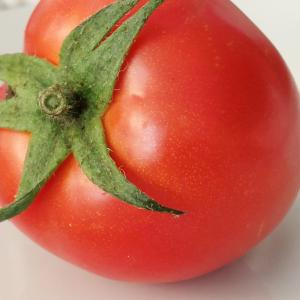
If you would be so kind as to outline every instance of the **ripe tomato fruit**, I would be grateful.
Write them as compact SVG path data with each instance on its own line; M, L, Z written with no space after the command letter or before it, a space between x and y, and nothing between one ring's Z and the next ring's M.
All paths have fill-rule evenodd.
M290 74L278 53L266 37L228 0L166 0L148 21L131 49L118 80L112 103L103 120L112 157L128 178L143 191L163 205L186 211L181 217L138 209L115 199L92 184L83 174L72 156L67 159L43 189L32 206L14 220L18 227L39 244L59 256L86 269L108 277L125 280L159 282L183 280L209 272L241 256L273 230L287 212L296 196L300 181L300 132L299 95ZM109 0L41 0L32 16L26 30L25 53L45 58L56 64L59 62L59 53L63 40L72 29L89 16L113 1ZM17 190L30 135L0 129L0 196L3 204L12 200Z
M6 96L6 89L4 85L0 83L0 99L4 99Z

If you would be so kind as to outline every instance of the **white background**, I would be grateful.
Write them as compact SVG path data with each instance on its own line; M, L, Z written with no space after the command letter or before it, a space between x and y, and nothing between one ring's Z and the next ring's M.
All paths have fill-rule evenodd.
M0 224L0 300L94 300L98 299L113 300L121 299L140 300L272 300L298 300L300 296L300 237L299 233L300 223L300 205L299 200L280 227L267 239L243 258L237 262L212 274L193 280L181 283L164 285L149 285L131 284L111 281L86 272L63 261L48 253L34 244L20 233L8 222ZM234 3L244 10L267 35L279 49L293 73L300 87L300 0L250 0L235 0ZM0 11L0 53L15 52L22 50L22 33L32 8L28 6L10 10Z

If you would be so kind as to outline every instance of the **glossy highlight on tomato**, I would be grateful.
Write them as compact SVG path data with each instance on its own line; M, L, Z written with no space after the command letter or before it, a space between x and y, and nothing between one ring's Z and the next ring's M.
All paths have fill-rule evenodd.
M300 185L300 117L299 94L287 67L274 47L249 19L228 0L166 0L146 24L130 51L119 77L112 103L103 120L111 155L125 175L143 191L163 205L187 212L179 217L139 209L119 201L102 191L88 180L72 157L67 159L43 189L32 206L13 220L19 228L39 244L59 256L75 264L101 275L122 280L154 282L178 281L201 275L220 267L244 254L270 233L283 218L294 201ZM28 23L25 39L25 52L48 60L55 64L59 64L59 52L64 39L74 27L94 13L112 2L112 0L41 0ZM30 135L0 128L0 200L2 204L9 203L16 193Z

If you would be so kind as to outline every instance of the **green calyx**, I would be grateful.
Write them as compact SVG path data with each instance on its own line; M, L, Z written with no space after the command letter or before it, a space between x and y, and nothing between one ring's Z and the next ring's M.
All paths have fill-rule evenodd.
M13 92L13 96L9 99L0 102L0 128L7 128L20 131L31 132L32 135L27 153L21 182L14 202L0 210L0 222L16 216L25 210L34 200L36 196L60 164L72 153L89 179L105 191L127 203L143 209L179 215L183 212L170 208L164 207L138 189L135 185L128 181L111 158L106 144L104 130L100 120L111 101L115 84L121 67L134 40L153 11L161 4L164 0L150 0L111 34L107 36L118 21L136 5L139 0L121 0L103 9L97 13L73 30L64 42L60 55L60 65L56 67L41 59L22 54L4 55L0 56L0 79L8 83Z

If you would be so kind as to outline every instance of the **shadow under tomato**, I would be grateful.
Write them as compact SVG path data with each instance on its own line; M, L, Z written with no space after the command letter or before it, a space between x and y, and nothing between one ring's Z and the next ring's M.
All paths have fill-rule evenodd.
M293 287L288 276L298 265L300 249L300 239L298 235L300 203L298 202L285 221L274 233L255 249L240 260L206 276L179 283L153 285L118 282L102 278L84 271L53 256L38 247L7 223L7 235L2 236L6 242L4 248L0 249L1 257L6 256L5 261L0 259L1 265L8 263L11 267L5 273L5 285L1 286L5 296L9 291L10 299L19 299L13 297L19 293L19 285L13 289L9 288L9 281L15 287L17 282L22 282L22 291L32 299L36 298L42 290L52 290L51 294L45 296L42 300L52 300L55 295L61 299L70 299L77 300L87 298L91 300L100 298L114 300L120 299L141 300L164 300L168 299L177 300L272 300L283 299L279 297L275 297L282 287Z

